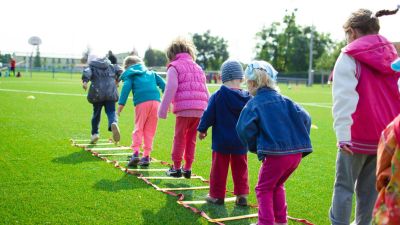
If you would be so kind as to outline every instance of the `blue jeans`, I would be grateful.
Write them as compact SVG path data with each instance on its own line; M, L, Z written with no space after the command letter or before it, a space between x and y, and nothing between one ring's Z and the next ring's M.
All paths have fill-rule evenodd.
M93 103L93 114L91 122L92 124L92 129L91 134L99 134L99 127L101 115L102 107L104 106L108 119L108 131L111 131L111 124L118 121L117 120L115 109L115 102L113 101L103 101L105 102Z
M356 196L355 225L371 225L373 208L377 197L377 193L375 188L376 176L376 164L377 160L376 155L357 154L351 155L342 151L339 151L337 156L336 167L336 176L331 208L330 209L329 215L332 225L349 225L352 211L352 199L355 190Z

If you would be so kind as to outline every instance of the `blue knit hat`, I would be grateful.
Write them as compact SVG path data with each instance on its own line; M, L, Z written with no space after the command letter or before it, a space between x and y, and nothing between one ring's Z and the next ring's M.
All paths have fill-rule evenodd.
M244 75L243 68L240 62L236 60L226 60L221 66L221 78L223 83L231 80L238 79L243 79Z

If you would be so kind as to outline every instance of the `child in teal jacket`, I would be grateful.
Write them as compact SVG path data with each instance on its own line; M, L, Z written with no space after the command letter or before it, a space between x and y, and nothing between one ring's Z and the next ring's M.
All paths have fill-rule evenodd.
M157 126L158 118L157 114L160 102L161 101L159 88L164 93L165 85L165 81L156 73L147 69L142 60L137 56L127 56L124 61L124 66L125 70L121 77L123 84L119 100L118 115L120 114L124 107L130 92L132 91L133 95L133 103L135 107L135 121L134 130L132 133L132 143L131 147L133 151L133 155L127 166L148 166L150 162L150 156L153 146L153 142ZM143 157L139 160L139 152L144 140L143 153Z

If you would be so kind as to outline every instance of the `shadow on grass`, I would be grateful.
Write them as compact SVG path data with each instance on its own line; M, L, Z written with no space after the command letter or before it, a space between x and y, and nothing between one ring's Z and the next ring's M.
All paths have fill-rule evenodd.
M94 160L93 156L89 154L88 153L88 152L81 150L83 151L75 152L71 153L71 154L53 159L52 162L56 163L67 164L77 164L85 162L93 162Z
M195 214L190 210L183 207L177 204L177 197L166 195L166 202L165 206L161 208L157 213L151 210L143 210L142 215L144 220L144 224L160 224L161 220L163 225L170 225L185 224L197 225L201 224L198 220L197 222L199 216Z
M232 202L228 202L223 205L207 204L205 204L198 208L198 209L203 211L211 218L215 219L219 218L232 217L237 216L246 215L250 213L250 207L237 206ZM242 220L230 221L226 223L230 225L233 224L249 224L252 222L248 219L240 219Z
M129 175L125 175L121 177L121 179L114 181L116 180L103 179L97 182L93 187L94 189L104 191L113 192L117 192L123 190L130 190L137 189L150 188L149 186L142 181L133 176Z

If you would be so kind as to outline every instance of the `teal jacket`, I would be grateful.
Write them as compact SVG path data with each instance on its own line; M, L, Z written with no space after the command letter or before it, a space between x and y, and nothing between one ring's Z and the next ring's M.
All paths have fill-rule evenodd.
M164 92L165 87L165 83L164 79L154 72L147 69L145 65L141 64L136 64L129 67L125 70L121 76L121 80L123 81L123 85L118 103L120 105L125 105L130 92L131 90L133 94L133 102L135 106L141 103L148 101L160 101L160 92L157 86Z

